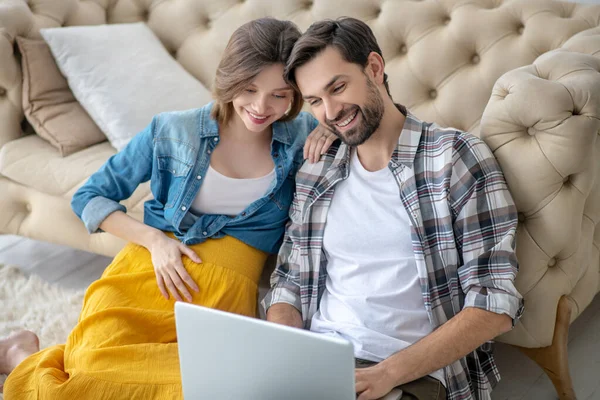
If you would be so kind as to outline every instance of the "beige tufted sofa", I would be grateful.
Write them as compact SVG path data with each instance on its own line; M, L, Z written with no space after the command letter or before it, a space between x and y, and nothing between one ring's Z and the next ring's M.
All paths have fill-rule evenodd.
M393 99L408 106L418 117L478 134L488 143L501 164L520 213L517 243L521 268L517 284L526 301L526 312L517 328L499 340L527 348L528 353L548 370L563 398L573 398L565 357L568 325L582 312L600 289L600 72L600 7L542 0L199 0L1 0L0 9L0 231L63 244L107 255L114 255L124 243L107 234L89 236L68 205L73 192L115 151L105 142L64 158L51 146L32 133L24 121L21 100L22 82L18 56L15 50L15 36L39 37L39 29L45 27L146 21L174 57L206 86L210 87L220 55L234 29L250 19L267 15L294 20L303 30L316 20L347 15L366 20L377 35L385 55ZM143 201L149 197L149 186L143 186L125 204L133 217L141 218Z

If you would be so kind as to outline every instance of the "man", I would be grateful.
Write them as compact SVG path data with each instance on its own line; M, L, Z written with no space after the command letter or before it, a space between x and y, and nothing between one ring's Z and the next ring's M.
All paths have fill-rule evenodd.
M270 321L344 338L354 345L356 361L356 391L360 400L378 399L399 386L410 399L488 399L499 377L491 352L491 339L511 329L522 312L522 297L512 285L518 269L514 251L517 213L500 169L487 146L473 135L421 122L402 106L394 104L389 92L381 51L370 28L360 20L345 18L314 23L295 45L285 72L287 81L299 88L319 122L333 131L342 140L333 145L318 164L304 164L297 176L297 189L284 242L272 280L272 288L263 303Z

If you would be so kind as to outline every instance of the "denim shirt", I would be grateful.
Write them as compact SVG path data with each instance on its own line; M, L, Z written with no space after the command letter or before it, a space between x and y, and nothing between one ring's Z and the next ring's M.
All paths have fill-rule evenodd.
M144 203L144 223L163 231L173 232L183 243L190 245L203 242L208 238L220 238L226 235L232 236L257 249L276 254L281 244L295 185L294 178L303 161L303 147L308 134L319 124L310 114L302 112L297 118L288 122L274 122L272 128L271 155L275 165L276 177L265 195L251 204L242 212L235 216L202 214L197 215L190 213L190 208L202 184L210 163L211 155L220 140L218 124L210 115L213 102L199 109L164 113L155 116L149 126L133 138L123 150L113 156L74 194L71 205L90 233L100 232L99 226L110 214L118 210L126 212L126 208L118 202L129 197L140 184L149 180L153 198Z

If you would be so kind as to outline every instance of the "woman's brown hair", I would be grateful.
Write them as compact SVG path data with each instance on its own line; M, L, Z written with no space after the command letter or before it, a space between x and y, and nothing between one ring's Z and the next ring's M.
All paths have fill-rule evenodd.
M248 87L265 66L280 63L285 65L291 53L293 46L301 34L296 25L289 21L283 21L272 18L259 18L243 25L236 30L231 37L224 52L216 73L213 89L213 96L215 100L211 114L220 124L226 124L234 114L232 100ZM300 93L294 88L291 109L278 121L286 121L295 119L304 104Z

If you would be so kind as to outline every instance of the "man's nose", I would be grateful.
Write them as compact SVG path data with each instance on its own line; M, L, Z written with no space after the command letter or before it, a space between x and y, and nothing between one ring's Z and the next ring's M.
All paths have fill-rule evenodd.
M340 114L341 110L342 112L342 107L340 103L338 102L333 101L329 100L324 100L325 110L326 114L326 118L328 121L332 121L336 119Z

